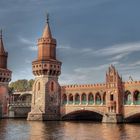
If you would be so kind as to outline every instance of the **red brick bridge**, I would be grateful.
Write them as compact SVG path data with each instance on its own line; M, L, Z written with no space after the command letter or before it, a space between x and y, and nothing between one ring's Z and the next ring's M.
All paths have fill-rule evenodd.
M118 122L135 120L140 120L140 81L134 81L122 82L122 79L116 71L114 66L111 66L108 71L106 75L106 83L102 84L77 85L70 85L61 87L61 104L62 104L61 108L61 112L62 118L73 119L88 114L85 118L92 114L93 111L93 117L98 115L98 118L102 118L102 122L103 121L113 119ZM108 119L107 120L108 117L106 116L112 116Z

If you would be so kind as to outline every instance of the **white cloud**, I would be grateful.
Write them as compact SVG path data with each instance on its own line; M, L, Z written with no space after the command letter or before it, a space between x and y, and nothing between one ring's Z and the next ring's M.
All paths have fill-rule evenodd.
M108 60L112 61L116 61L121 59L124 58L130 54L128 53L120 53L122 54L118 54L108 59Z
M105 48L98 50L97 50L92 53L96 55L109 56L119 54L127 55L133 52L135 52L140 51L140 42L134 42L136 43L131 43L121 44L117 44L113 46L106 48Z
M38 50L37 46L29 46L28 49L32 51L37 51Z
M58 49L62 49L67 50L73 49L68 45L60 45L56 48Z
M34 42L27 39L23 37L19 37L20 42L26 45L24 46L29 49L31 51L37 51L38 48L37 47L35 43Z

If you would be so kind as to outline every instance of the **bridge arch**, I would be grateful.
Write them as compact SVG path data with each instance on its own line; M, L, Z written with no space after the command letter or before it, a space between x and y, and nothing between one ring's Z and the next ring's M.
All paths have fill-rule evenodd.
M98 121L102 121L103 115L104 114L98 111L92 110L75 110L73 111L68 113L62 116L62 120L89 120Z
M140 122L140 111L138 112L132 112L126 115L124 119L126 123L127 122Z

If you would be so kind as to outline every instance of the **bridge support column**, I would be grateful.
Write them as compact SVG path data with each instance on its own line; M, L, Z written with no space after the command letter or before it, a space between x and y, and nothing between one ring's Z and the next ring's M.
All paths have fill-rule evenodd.
M102 122L105 123L122 123L123 121L123 116L120 114L112 113L108 113L103 115L103 119Z

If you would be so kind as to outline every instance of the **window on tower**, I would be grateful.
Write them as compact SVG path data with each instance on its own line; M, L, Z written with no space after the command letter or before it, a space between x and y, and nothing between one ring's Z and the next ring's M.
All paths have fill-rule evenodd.
M51 91L54 91L54 82L51 82Z
M40 82L38 82L38 92L40 89Z
M114 99L113 94L110 95L110 100L113 101Z

